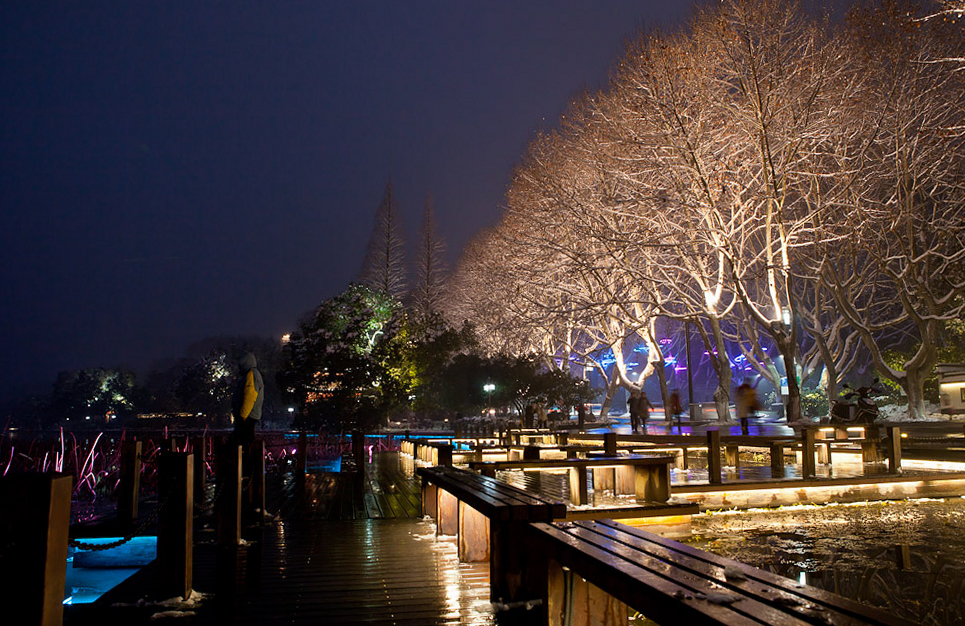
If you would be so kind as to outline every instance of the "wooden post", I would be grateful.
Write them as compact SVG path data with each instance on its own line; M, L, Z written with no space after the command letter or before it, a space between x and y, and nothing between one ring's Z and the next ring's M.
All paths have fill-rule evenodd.
M817 463L828 465L832 464L831 455L831 443L829 439L824 441L821 441L816 444Z
M526 529L526 522L509 520L509 521L490 519L490 573L491 601L508 604L544 598L547 590L547 560L542 551L533 549L528 540ZM545 623L545 613L540 617L541 606L534 609L529 623Z
M573 624L592 624L600 626L622 626L628 623L630 611L626 605L569 569L564 569L553 560L549 565L547 587L548 591L547 608L549 626L567 626Z
M739 468L739 445L735 443L728 443L725 447L725 457L727 465L735 468Z
M192 452L194 456L194 498L197 504L203 505L206 498L206 440L204 436L192 438Z
M540 447L535 445L528 445L523 448L523 460L540 460Z
M848 432L846 427L836 427L834 433L835 431L835 440L844 441L848 440L849 437Z
M241 539L241 501L242 479L242 450L240 445L227 444L223 447L219 456L218 478L220 495L217 504L217 525L218 545L223 546L237 546Z
M780 478L784 476L785 463L784 460L784 444L775 442L770 445L770 456L771 478Z
M880 437L879 428L875 425L870 425L865 427L864 432L864 439L861 444L862 450L862 461L865 463L877 463L881 461L880 450L879 451Z
M73 480L70 475L34 473L0 477L0 527L6 548L0 556L0 603L4 608L5 622L47 626L60 626L63 621L63 607L67 562L71 496Z
M608 432L603 434L604 440L604 454L607 456L616 456L617 452L617 435L613 432Z
M720 435L719 430L707 430L707 437L708 472L710 484L722 484L720 454Z
M363 431L358 430L352 431L352 444L353 454L357 468L361 471L365 463L364 444L365 439Z
M193 455L186 453L163 451L160 456L158 475L158 501L157 576L157 590L161 598L180 597L188 599L192 590L193 560Z
M569 468L569 478L570 500L573 505L584 506L588 504L588 488L587 484L588 476L586 465L577 465Z
M263 514L265 510L265 445L263 440L256 440L250 444L249 451L249 461L251 465L250 469L251 473L249 487L249 502L250 508L254 513Z
M556 439L557 437L557 445L563 446L568 445L568 435L569 433L565 431L557 432Z
M437 515L438 487L427 480L423 476L422 485L422 515L430 517L436 521Z
M670 476L668 463L659 465L634 465L634 473L635 493L638 498L648 502L666 502L670 497Z
M616 492L616 468L610 468L596 467L592 469L592 483L595 492L601 493L606 490L610 490Z
M300 432L298 438L297 445L295 477L297 481L304 481L307 470L307 434L304 432Z
M141 467L141 457L143 445L141 441L123 441L121 450L120 484L118 494L118 518L121 528L128 530L133 528L138 517L138 509Z
M453 445L444 444L439 446L438 451L438 465L448 467L452 467L453 461L452 459L453 455Z
M490 536L489 519L484 515L471 507L461 500L458 505L458 545L459 561L464 562L488 562L490 558Z
M801 472L803 478L810 478L814 477L816 473L815 456L815 430L811 428L804 428L802 431L802 461Z
M901 438L900 427L896 426L888 426L886 429L888 440L886 449L888 458L889 469L889 473L898 473L901 468Z
M445 535L449 536L458 534L458 507L459 503L458 499L449 492L442 488L438 488L436 492L437 497L436 506L437 517L436 520L437 525L436 529L438 535Z

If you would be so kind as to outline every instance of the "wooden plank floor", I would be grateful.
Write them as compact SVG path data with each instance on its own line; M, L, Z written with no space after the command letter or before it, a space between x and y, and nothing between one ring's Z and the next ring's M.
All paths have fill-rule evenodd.
M414 518L344 520L277 520L263 530L263 538L241 549L236 558L207 559L203 570L196 565L196 589L213 595L212 599L204 602L193 623L272 624L494 624L493 608L489 603L488 564L459 564L454 543L436 540L431 524Z
M392 624L409 625L484 625L500 623L489 600L489 565L459 563L454 541L436 539L433 524L420 518L420 483L397 453L375 454L363 474L352 472L308 475L302 491L288 475L270 479L268 510L273 517L260 527L247 527L243 533L246 543L237 550L220 550L216 547L213 519L199 521L195 533L193 588L205 596L198 606L164 607L153 605L154 569L150 565L93 605L82 608L67 607L64 624L157 624L157 614L175 610L177 619L159 623L195 624L288 625Z

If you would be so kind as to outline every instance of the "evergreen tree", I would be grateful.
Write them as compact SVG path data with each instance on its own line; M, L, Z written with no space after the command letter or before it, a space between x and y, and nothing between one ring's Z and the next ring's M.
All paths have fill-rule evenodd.
M412 293L412 308L419 319L426 319L441 310L445 286L445 242L438 233L434 214L431 194L427 194L426 203L420 234L417 262L417 281Z
M386 186L385 193L376 213L373 227L359 279L360 283L398 300L404 296L406 288L406 272L404 254L404 243L400 233L399 217L395 203L391 180Z

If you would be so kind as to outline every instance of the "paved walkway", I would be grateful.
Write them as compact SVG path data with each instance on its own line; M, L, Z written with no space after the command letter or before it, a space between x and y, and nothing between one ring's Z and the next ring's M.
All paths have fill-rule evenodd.
M247 543L236 551L219 551L215 545L211 519L199 521L195 534L194 589L204 595L200 602L166 606L156 605L153 565L146 568L92 605L66 607L65 624L163 624L192 625L237 624L336 625L343 624L480 625L497 623L489 597L488 564L459 563L454 541L436 539L433 525L419 518L419 481L405 471L397 453L375 454L362 481L353 473L308 475L304 491L297 488L288 476L274 484L269 511L276 515L261 527L247 527L243 534Z

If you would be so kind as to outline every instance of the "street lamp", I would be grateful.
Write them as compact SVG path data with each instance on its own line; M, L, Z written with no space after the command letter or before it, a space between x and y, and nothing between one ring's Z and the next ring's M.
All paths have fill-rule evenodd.
M491 394L495 389L495 385L491 383L484 384L483 390L487 393L487 406L491 408Z

